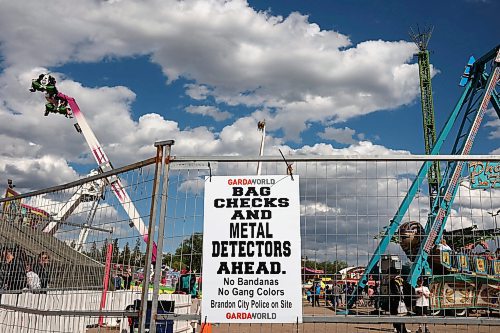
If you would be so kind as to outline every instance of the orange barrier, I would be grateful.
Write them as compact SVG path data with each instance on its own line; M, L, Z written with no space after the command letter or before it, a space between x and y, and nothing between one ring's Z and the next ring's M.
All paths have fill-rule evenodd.
M201 329L200 333L212 333L212 328L211 323L203 323L201 327Z

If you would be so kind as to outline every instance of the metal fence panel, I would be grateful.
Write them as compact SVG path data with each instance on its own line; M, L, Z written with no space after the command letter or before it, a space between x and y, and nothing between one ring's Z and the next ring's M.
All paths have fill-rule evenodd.
M305 156L265 157L233 157L173 157L168 159L166 195L158 196L156 204L166 203L163 234L156 232L148 236L155 242L162 238L161 265L156 265L162 274L156 280L152 275L152 268L145 264L145 244L137 231L129 226L130 220L108 185L96 205L92 194L67 216L62 213L79 187L90 185L107 176L96 176L69 186L1 200L1 221L2 269L7 271L5 252L10 249L18 262L36 264L38 254L48 253L50 258L49 281L47 290L25 290L19 285L10 285L2 291L0 314L4 328L38 332L75 331L68 328L80 327L84 332L100 322L126 330L128 317L137 318L138 311L123 312L140 296L144 274L157 283L147 288L148 299L153 299L153 288L159 290L159 299L169 299L174 290L188 294L176 299L176 313L189 316L166 316L159 313L157 319L173 319L179 332L192 330L190 322L199 330L203 320L199 314L203 289L216 287L203 285L202 259L204 183L214 176L254 175L261 160L262 175L300 175L300 197L302 281L304 323L298 324L212 324L213 332L347 332L392 331L394 324L404 324L413 331L426 324L431 331L456 332L464 330L475 332L495 332L500 324L498 312L499 280L495 270L500 238L497 220L500 209L500 189L494 188L474 189L465 167L452 203L444 236L452 250L432 250L429 263L432 274L423 281L431 293L428 316L418 316L415 302L419 295L414 288L405 287L404 292L408 313L403 316L390 313L389 305L393 300L390 283L398 274L405 280L414 260L431 212L425 175L419 180L422 184L400 217L396 213L412 185L424 161L432 158L421 156ZM148 162L117 172L145 224L149 223L154 182L155 158ZM368 288L359 291L352 308L347 309L346 304L366 266L380 243L390 223L396 217L402 218L400 227L369 276ZM499 161L498 156L432 156L445 168L449 161ZM57 231L42 232L56 217L59 221ZM321 295L308 295L308 290L316 283L320 283ZM108 247L111 251L110 271L106 272L106 256ZM193 284L182 285L182 277L193 275ZM160 208L151 220L160 225ZM103 281L107 275L109 291L103 293ZM83 231L88 230L85 242L81 242ZM107 302L101 306L104 294Z

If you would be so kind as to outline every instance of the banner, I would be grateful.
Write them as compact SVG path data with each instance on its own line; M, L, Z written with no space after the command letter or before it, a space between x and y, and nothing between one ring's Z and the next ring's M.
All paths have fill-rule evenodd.
M500 162L488 162L470 161L469 164L470 182L472 190L474 189L500 188Z
M13 224L21 224L35 228L40 226L44 226L49 220L50 214L43 210L26 204L22 204L21 199L9 201L4 202L1 213L0 219L6 222ZM7 188L5 196L7 198L11 198L20 194L10 188Z
M468 256L464 254L460 254L459 257L459 266L460 270L464 272L468 272L470 271L469 266L469 261Z
M440 296L442 297L441 302L441 307L446 308L451 308L459 306L469 307L474 304L475 288L475 284L464 281L451 281L443 283L441 289L442 293Z
M451 256L451 251L445 250L441 250L443 251L440 251L441 260L441 264L448 269L449 269L452 267Z
M444 309L461 309L465 308L476 309L499 309L498 298L500 295L500 280L494 278L468 274L450 274L441 276L433 276L430 282L429 288L431 292L430 306L433 311Z
M500 294L500 286L497 281L491 281L491 283L485 283L481 284L478 294L477 301L477 306L487 306L498 309L499 307L498 301Z
M493 275L497 277L500 277L500 260L493 260Z
M16 200L8 201L3 203L2 214L1 218L6 222L13 223L17 223L21 219L20 216L21 199ZM5 198L11 198L19 194L11 188L7 188Z
M219 176L206 177L205 186L203 253L203 278L202 321L213 323L291 323L302 322L301 271L299 177L295 175L292 180L290 176L237 176L233 177Z
M487 274L487 272L486 259L484 258L478 257L476 258L475 259L475 268L476 273L483 274Z

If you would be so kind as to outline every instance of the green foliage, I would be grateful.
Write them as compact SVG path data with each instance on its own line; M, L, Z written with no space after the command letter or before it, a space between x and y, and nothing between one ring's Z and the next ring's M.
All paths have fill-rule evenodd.
M99 252L97 248L97 245L95 241L93 241L89 252L86 254L92 258L92 259L97 260L99 255Z
M140 249L141 243L141 239L137 237L134 248L132 249L130 261L131 265L143 267L145 262L144 258L144 254L142 253Z
M332 262L330 261L317 262L312 260L307 260L307 259L302 263L303 267L306 267L315 269L319 270L323 270L325 275L329 275L338 273L341 270L347 267L347 263L344 261L338 261L336 260Z
M127 242L124 247L120 254L119 261L124 264L129 265L131 261L131 252L130 247L128 242Z
M200 272L201 270L202 251L203 245L203 233L195 233L188 238L183 241L176 250L174 256L172 260L174 266L171 268L184 269L189 269L192 271Z
M181 242L174 253L168 253L163 255L162 260L162 264L178 270L187 269L195 272L201 272L201 267L203 244L203 233L195 233ZM142 240L137 238L133 247L131 250L128 242L124 245L123 249L118 248L118 239L113 239L113 262L128 265L135 267L143 267L145 263L145 255L141 250ZM313 260L302 260L303 267L314 268L314 269L323 270L325 275L332 275L337 273L348 266L346 262L339 260L318 262ZM98 249L95 240L92 244L90 249L86 254L95 259L105 263L108 240L103 242L102 247Z
M99 260L103 262L107 261L106 260L106 257L108 245L108 240L106 239L103 243L102 248L101 246L101 251Z
M117 262L119 261L120 251L118 244L118 239L114 239L112 245L112 262Z
M396 234L392 236L390 240L391 243L400 244L400 239L398 235ZM374 236L374 239L382 239L385 235L385 230L381 230L378 235Z

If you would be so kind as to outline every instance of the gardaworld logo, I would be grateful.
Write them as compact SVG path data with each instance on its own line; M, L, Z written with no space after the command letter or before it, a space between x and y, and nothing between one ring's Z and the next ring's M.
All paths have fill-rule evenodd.
M251 185L274 185L275 183L275 179L259 178L236 178L234 179L228 179L228 185L232 186Z
M227 313L226 314L226 319L232 320L241 319L245 320L260 319L276 319L276 313L260 313L240 312L229 312Z

